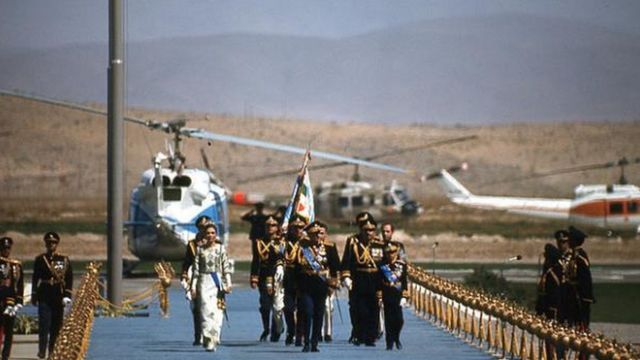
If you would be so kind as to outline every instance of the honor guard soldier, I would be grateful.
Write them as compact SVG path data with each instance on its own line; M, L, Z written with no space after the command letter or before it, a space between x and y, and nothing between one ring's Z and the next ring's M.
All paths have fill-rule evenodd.
M561 254L560 250L551 244L546 244L543 252L544 260L537 288L537 296L535 308L537 315L541 315L550 320L558 320L564 317L563 312L564 312L561 295L563 272L560 262ZM545 350L547 359L551 359L555 356L560 359L563 352L561 348L555 349L553 343L549 340L545 340ZM563 239L568 241L567 232L563 230L559 230L554 235L558 241Z
M265 233L263 238L256 239L253 243L253 248L252 253L254 254L251 265L250 285L252 289L258 288L259 294L260 311L263 327L263 331L260 337L260 341L266 341L271 331L272 336L272 340L277 341L276 336L278 337L282 331L282 324L278 323L278 319L273 319L270 329L270 317L274 303L274 278L277 266L281 263L282 259L277 256L277 252L273 250L272 240L281 236L278 222L274 216L268 215L265 221Z
M50 355L62 325L63 316L65 307L71 304L73 277L71 264L67 256L62 255L56 252L60 237L56 232L47 232L44 237L46 252L36 257L34 261L34 267L32 279L32 290L31 303L38 306L39 334L39 345L38 358L45 358L47 348Z
M590 305L595 302L593 292L592 277L590 269L590 265L589 258L586 251L581 247L587 237L585 233L571 225L568 232L569 234L569 246L571 247L575 265L575 275L572 274L572 285L575 287L578 299L575 324L579 331L588 331L590 320Z
M285 345L292 345L295 337L296 346L302 346L302 336L304 331L302 310L297 308L298 301L296 281L297 274L295 268L297 252L299 244L306 236L304 229L307 224L306 218L296 214L290 222L287 229L286 242L286 249L284 255L284 260L285 270L283 283L284 287L284 314L287 327L287 333L285 341Z
M403 244L392 239L394 229L393 225L389 223L382 224L382 232L385 249L383 262L380 267L382 277L382 281L384 320L386 347L387 350L392 350L394 345L399 351L402 347L400 340L400 335L404 322L403 318L402 307L406 306L409 295L407 284L407 258L404 246Z
M307 226L306 231L309 236L309 240L300 243L296 262L296 268L298 272L298 284L300 295L300 304L303 308L306 319L303 352L319 352L318 343L321 333L323 319L325 311L325 303L327 296L338 287L338 274L340 263L338 252L335 244L326 240L327 226L316 220Z
M0 333L0 340L4 335L4 340L2 344L2 360L9 359L11 351L13 339L13 332L15 316L19 312L23 305L23 294L24 290L23 269L21 262L10 257L13 240L9 237L2 237L0 240L0 307L1 314Z
M181 280L181 284L190 303L190 307L192 314L194 330L194 338L193 345L196 346L201 345L202 332L201 328L202 322L202 317L200 311L200 299L191 299L191 285L193 277L193 267L198 248L204 243L204 229L207 224L211 223L211 219L207 216L204 215L197 218L195 224L198 231L195 239L191 240L187 243L186 251L182 266Z
M384 242L376 235L376 223L371 214L366 212L358 214L356 218L361 232L347 238L345 246L341 273L343 285L350 290L350 314L352 318L352 335L356 338L351 340L356 345L363 343L367 346L374 346L378 335L380 304L382 300L382 285L379 266L383 259L384 251Z

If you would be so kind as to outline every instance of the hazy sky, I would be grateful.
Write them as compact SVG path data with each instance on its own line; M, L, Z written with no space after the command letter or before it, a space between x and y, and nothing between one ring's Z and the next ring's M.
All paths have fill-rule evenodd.
M319 0L183 0L125 0L126 16L126 36L128 41L233 32L264 32L306 36L342 37L419 20L505 13L521 13L570 18L600 25L618 31L640 34L640 0L573 0L569 1L547 0L524 1L504 0L489 1L469 0ZM108 40L108 0L1 0L0 5L0 48L21 47L37 48Z

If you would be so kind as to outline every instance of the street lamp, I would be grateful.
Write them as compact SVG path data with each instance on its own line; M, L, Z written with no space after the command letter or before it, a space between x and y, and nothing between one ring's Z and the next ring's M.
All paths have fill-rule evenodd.
M509 263L514 261L518 261L522 259L522 257L521 255L518 255L505 259L500 269L500 277L503 278L504 278L503 271L505 266Z

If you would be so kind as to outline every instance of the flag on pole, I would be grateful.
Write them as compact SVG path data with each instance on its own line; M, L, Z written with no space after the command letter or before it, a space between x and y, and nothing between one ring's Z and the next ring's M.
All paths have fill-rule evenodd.
M285 213L282 227L284 231L286 231L290 220L297 214L305 218L308 223L313 222L315 217L313 193L308 170L308 163L310 160L310 153L308 150L305 154L303 164L295 182L290 200Z

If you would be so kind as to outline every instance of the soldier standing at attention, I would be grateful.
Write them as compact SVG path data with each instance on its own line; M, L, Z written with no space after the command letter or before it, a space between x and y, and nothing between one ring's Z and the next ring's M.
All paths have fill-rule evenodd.
M193 319L194 331L194 338L193 345L196 346L201 345L202 329L201 331L202 319L200 311L200 299L191 299L191 285L194 274L193 273L193 266L198 248L204 243L204 229L207 224L211 223L211 219L207 216L204 215L197 218L195 224L197 228L198 232L195 239L188 241L185 256L182 266L181 280L181 284L189 301Z
M384 242L376 235L376 223L371 214L365 212L357 215L356 219L361 230L357 235L348 237L345 246L344 255L342 259L342 270L341 274L343 285L350 290L350 314L352 318L353 332L356 338L351 341L355 346L363 343L367 346L374 346L378 335L379 307L382 300L382 284L379 266L383 259L384 251Z
M266 341L270 333L270 317L274 299L274 279L276 264L280 259L276 259L275 253L272 249L272 238L281 236L278 222L274 216L268 215L265 221L265 232L264 236L253 241L253 247L252 252L254 255L251 265L250 285L252 289L258 288L259 294L260 313L263 326L263 331L260 337L260 341ZM271 334L277 333L276 324L272 324Z
M335 244L326 240L327 226L319 221L315 221L307 226L306 231L310 239L300 244L296 261L296 268L298 272L298 283L300 294L300 303L303 308L306 319L305 323L304 346L301 352L319 352L318 343L321 333L323 319L325 311L325 302L328 294L336 289L338 285L339 256Z
M382 226L382 232L385 249L383 262L380 267L382 278L383 301L386 347L387 350L392 350L394 344L399 351L402 347L399 337L404 323L402 311L402 307L406 306L409 295L407 284L407 259L404 245L398 241L392 240L394 229L393 225L385 222Z
M296 282L297 273L295 267L295 257L296 259L299 243L307 237L304 232L304 228L307 224L306 219L296 214L289 224L286 237L286 248L284 256L285 271L283 283L284 287L284 314L287 327L287 335L285 341L285 345L292 345L295 337L295 346L302 346L303 326L304 322L303 320L302 309L297 308L298 299Z
M559 261L561 257L560 250L551 244L546 244L544 250L544 262L542 267L537 289L537 296L535 308L537 315L541 315L550 320L558 320L566 317L561 311L564 311L561 296L563 273L562 266ZM563 350L559 345L556 349L550 340L545 340L545 350L547 359L551 359L555 356L559 359L563 358ZM560 230L555 233L556 239L567 239L566 231Z
M571 248L573 260L570 272L570 282L571 286L574 290L572 292L576 298L576 304L577 308L574 312L576 316L573 320L573 325L580 331L586 332L589 328L590 320L590 305L596 302L593 293L592 275L591 275L589 258L585 250L581 247L587 237L585 233L571 225L568 230L569 238L569 245ZM586 359L590 356L584 352L580 352L579 359Z
M53 350L56 339L62 326L64 308L71 305L73 278L72 267L68 257L56 252L60 239L59 235L54 232L47 232L44 237L46 252L36 257L34 261L34 267L32 279L32 290L31 303L38 306L39 342L38 358L45 359L47 348L50 355Z
M8 360L11 352L13 337L13 332L15 316L23 306L23 294L24 290L23 269L21 262L10 257L13 240L9 237L2 237L0 241L0 311L1 315L0 334L4 333L4 340L2 344L2 360Z

